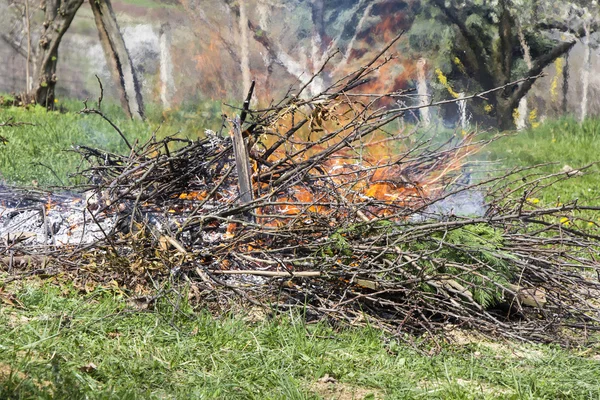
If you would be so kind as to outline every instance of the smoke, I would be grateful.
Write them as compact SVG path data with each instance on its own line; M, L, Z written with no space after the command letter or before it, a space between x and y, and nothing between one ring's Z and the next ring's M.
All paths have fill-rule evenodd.
M486 211L484 193L475 189L467 189L465 190L451 195L429 206L425 213L427 215L432 215L440 218L455 217L481 217L485 215Z

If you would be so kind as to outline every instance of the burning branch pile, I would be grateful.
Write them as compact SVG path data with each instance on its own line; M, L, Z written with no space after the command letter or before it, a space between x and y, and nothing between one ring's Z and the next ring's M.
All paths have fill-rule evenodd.
M61 251L60 259L95 275L107 268L169 276L191 282L196 294L205 299L226 299L235 294L254 304L275 304L276 309L305 308L307 315L357 323L366 319L392 332L415 331L432 333L451 326L474 328L486 333L527 340L549 340L565 336L565 328L598 329L598 278L598 237L581 227L576 213L599 209L571 203L543 209L529 200L546 185L569 174L541 176L532 169L491 175L469 160L485 143L471 134L443 140L403 128L399 118L415 109L401 105L410 93L369 94L369 82L383 64L392 60L379 56L364 68L334 83L315 97L303 98L303 88L263 110L250 110L250 93L239 117L231 118L229 136L207 131L204 139L193 141L171 138L131 146L130 154L120 155L81 146L77 149L92 166L81 173L91 182L85 210L91 222L116 215L112 228L102 230L104 238L87 245L70 246L71 252Z

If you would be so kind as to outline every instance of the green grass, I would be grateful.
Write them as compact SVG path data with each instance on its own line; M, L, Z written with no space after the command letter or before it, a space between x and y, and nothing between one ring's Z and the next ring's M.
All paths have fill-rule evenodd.
M554 121L548 121L537 128L524 131L498 141L484 150L483 155L487 159L508 167L522 167L548 163L556 163L540 168L539 172L548 174L560 172L566 165L576 169L600 161L600 119L589 119L582 124L572 119L561 119ZM600 165L595 165L586 170L586 175L556 183L536 194L547 207L559 202L563 203L577 199L582 203L598 205L600 198Z
M80 398L149 399L156 398L299 399L320 398L328 393L316 386L319 378L329 375L339 382L328 385L360 394L360 398L427 399L544 398L600 398L600 364L596 348L584 352L568 351L552 346L501 345L478 341L457 345L443 345L441 351L427 353L434 348L423 343L422 354L383 336L379 330L367 328L335 330L325 324L307 325L294 315L251 321L239 314L214 317L203 310L193 314L184 306L182 312L174 315L166 302L159 302L156 312L143 312L131 307L120 291L100 288L85 296L71 289L31 283L5 288L0 296L4 303L0 311L0 398Z
M36 182L42 187L46 186L77 183L68 177L75 172L80 162L80 156L68 150L77 145L85 145L121 153L127 153L127 147L111 126L98 115L82 115L77 112L83 108L82 102L70 100L58 102L63 112L47 112L41 107L31 107L27 109L19 107L0 107L0 123L9 120L31 124L17 127L0 127L0 135L9 141L4 145L0 145L0 178L9 183L28 186ZM143 143L156 131L158 137L176 134L180 136L195 139L203 135L204 129L218 129L220 122L219 113L221 104L213 102L204 102L197 106L191 106L172 113L164 114L150 104L147 111L148 117L147 122L133 121L125 118L118 106L106 105L102 111L117 124L131 143L138 142Z
M21 284L0 286L0 398L127 399L178 398L288 399L335 398L343 390L356 398L427 399L543 398L579 399L600 398L600 348L566 350L553 346L490 343L474 338L438 348L418 338L408 338L420 342L421 353L388 337L375 328L334 329L326 324L306 324L299 315L256 319L254 314L235 313L216 317L205 311L182 306L182 313L176 313L166 300L159 301L155 310L139 310L130 303L123 292L102 287L86 294L72 288L30 281ZM50 165L63 181L76 168L79 158L66 150L72 145L84 144L122 152L127 151L118 135L99 116L77 114L81 103L60 100L65 113L49 113L40 109L0 108L0 122L10 119L35 125L0 129L9 142L0 147L0 172L7 181L27 185L36 179L42 186L59 183L51 171L35 163ZM600 120L591 120L582 125L572 120L559 120L500 140L484 150L483 158L508 167L533 165L554 161L558 164L542 168L545 173L558 172L565 164L577 168L600 159ZM131 142L148 138L160 125L159 136L176 133L195 139L207 128L218 129L220 105L208 102L165 115L150 105L148 123L126 120L116 106L107 105L104 110L123 130ZM597 165L585 176L559 183L536 195L544 206L579 198L583 203L598 204L600 188ZM335 378L338 383L317 383L325 374Z

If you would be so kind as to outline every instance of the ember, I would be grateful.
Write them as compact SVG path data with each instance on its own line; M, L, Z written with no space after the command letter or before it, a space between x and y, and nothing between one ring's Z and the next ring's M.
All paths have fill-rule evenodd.
M205 301L235 294L254 304L273 304L277 311L302 306L313 317L324 317L352 323L368 317L380 327L396 333L404 331L435 332L451 324L525 340L564 339L565 328L599 329L597 298L600 285L576 271L598 271L598 237L577 228L576 211L598 209L574 204L545 209L525 200L534 197L545 177L524 183L515 171L496 177L473 176L468 158L486 143L472 134L441 141L402 129L397 122L410 108L389 106L390 93L351 95L379 67L394 60L380 56L313 97L303 97L303 88L263 110L250 110L250 92L239 117L230 119L231 131L227 137L209 131L206 138L194 141L175 138L153 139L124 156L86 147L76 149L91 165L82 174L90 181L88 198L52 198L49 208L34 202L19 210L21 217L6 217L4 231L15 237L16 225L33 218L35 227L21 228L36 233L35 247L7 240L11 252L53 255L59 262L78 267L99 274L118 267L123 275L133 274L137 285L145 274L184 279ZM43 246L69 244L61 253L45 251ZM559 219L569 216L570 225L561 224ZM58 229L50 228L61 218ZM76 247L89 242L85 249Z

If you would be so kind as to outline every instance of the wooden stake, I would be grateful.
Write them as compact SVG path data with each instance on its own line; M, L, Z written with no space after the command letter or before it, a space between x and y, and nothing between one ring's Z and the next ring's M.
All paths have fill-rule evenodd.
M248 151L245 140L242 135L240 119L237 115L232 121L233 128L232 131L232 136L234 155L236 162L236 168L238 176L238 182L240 197L242 204L252 203L253 197L251 178L250 164Z

